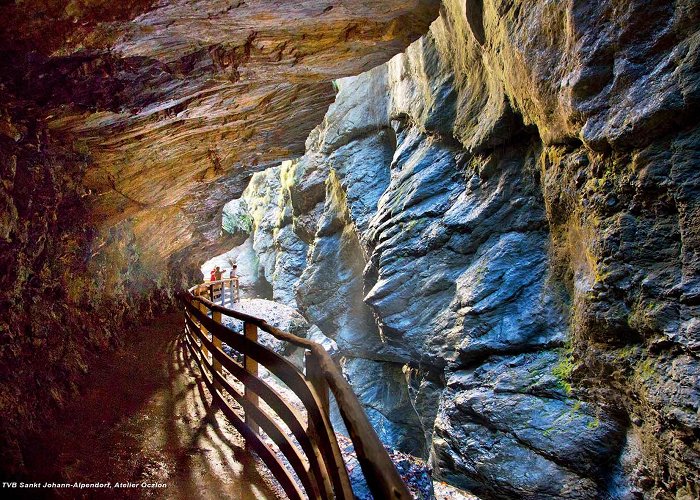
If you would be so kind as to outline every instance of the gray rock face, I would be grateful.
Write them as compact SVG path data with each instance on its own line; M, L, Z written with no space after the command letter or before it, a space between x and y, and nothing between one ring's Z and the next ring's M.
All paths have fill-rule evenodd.
M377 280L366 299L377 310L385 334L405 349L405 360L438 367L459 360L463 362L495 352L521 349L529 345L553 345L563 340L561 318L554 307L537 307L553 301L543 285L547 261L547 243L544 216L532 176L522 173L523 161L514 161L512 153L504 159L490 158L494 165L480 164L461 167L462 173L457 175L456 150L426 139L414 131L402 141L394 165L395 177L381 200L370 228L374 249L371 262L377 273Z
M242 197L231 201L225 206L222 218L222 227L226 232L245 240L241 245L229 253L239 266L239 272L242 281L241 286L260 295L270 285L272 289L272 299L287 305L295 306L294 287L306 263L307 244L296 235L291 224L291 209L288 187L281 185L285 178L293 174L294 164L286 161L282 166L273 168L254 174Z
M299 309L334 349L381 437L393 446L431 458L437 476L487 498L696 498L699 494L698 346L700 146L697 118L700 78L697 72L699 7L691 2L516 2L447 0L430 32L388 63L356 77L338 80L339 93L324 120L308 137L306 154L289 168L270 169L263 174L281 202L245 201L267 207L252 231L254 248L277 295Z
M421 434L414 431L421 426L419 418L408 391L403 365L394 363L382 362L359 358L345 357L342 363L343 373L350 383L360 399L365 402L367 415L382 441L391 448L401 449L415 456L425 455L426 442Z
M474 370L459 370L449 377L435 424L434 445L434 461L452 482L487 496L505 495L522 498L591 498L597 495L596 479L606 475L623 439L619 427L597 407L569 398L551 369L560 361L556 351L541 351L516 356L494 357ZM451 450L461 450L458 455Z
M302 338L306 338L315 334L316 328L308 323L299 312L288 306L282 305L277 302L263 299L243 299L234 305L234 310L263 319L273 326ZM303 369L303 354L302 350L286 342L281 341L264 331L258 330L258 342L268 348L290 360L301 369ZM222 319L223 324L237 333L243 333L243 322L225 315Z

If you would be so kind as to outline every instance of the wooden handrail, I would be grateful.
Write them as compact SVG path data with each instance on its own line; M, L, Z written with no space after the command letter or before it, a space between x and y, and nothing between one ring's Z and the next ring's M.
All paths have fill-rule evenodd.
M308 477L299 472L300 462L293 457L295 471L310 498L353 498L348 476L328 415L328 388L333 393L368 485L375 498L390 499L410 499L411 495L368 419L362 406L336 364L321 345L308 339L299 338L269 324L264 320L220 305L198 294L211 291L210 285L228 280L218 280L193 287L179 296L185 305L188 331L190 347L199 346L205 359L210 352L213 360L199 365L204 375L204 367L211 371L211 387L216 392L225 390L236 400L244 398L242 406L247 409L244 425L257 437L257 425L267 414L257 409L258 396L275 401L257 377L257 362L263 364L299 396L307 411L309 443L296 439L302 447L310 467ZM257 343L257 333L252 339L248 333L251 329L260 329L276 338L306 350L306 375L272 351ZM220 374L222 366L242 382L253 398L231 393L231 387ZM242 367L220 349L221 341L243 354L246 360L251 358L255 360L252 372L247 362ZM222 314L244 322L244 335L237 334L222 325L220 320ZM288 405L277 405L281 412L274 408L280 418L285 421L291 417ZM327 477L318 478L321 465L329 473L334 492L330 491ZM298 422L296 418L289 420L288 427L298 430ZM283 454L290 451L284 441L280 441ZM275 462L268 465L273 473L279 468ZM260 457L267 463L269 459L266 449ZM275 430L265 421L262 428ZM260 445L253 439L254 448Z
M239 277L237 276L233 276L235 277L227 278L223 278L219 280L210 281L206 281L201 284L197 285L198 287L211 285L214 284L220 284L233 282L237 282L239 281ZM189 290L192 291L192 289Z
M207 291L211 300L214 301L215 298L220 298L223 304L226 295L225 290L226 285L230 289L231 303L239 302L240 298L239 285L239 280L238 276L233 276L235 277L205 282L190 288L189 292L194 294L195 296L199 296L202 292Z

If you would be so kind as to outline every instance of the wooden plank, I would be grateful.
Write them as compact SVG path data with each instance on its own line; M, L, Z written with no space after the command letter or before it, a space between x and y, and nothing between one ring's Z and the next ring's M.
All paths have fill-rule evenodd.
M249 355L244 352L244 361L243 366L248 373L255 378L258 378L258 362ZM256 326L249 323L244 323L244 335L247 340L257 343L258 339L258 331ZM253 406L257 407L259 403L257 395L246 386L245 393L246 398L250 403ZM248 416L246 413L246 422L249 426L256 426L252 419L248 420ZM251 427L254 431L256 427Z
M309 461L310 468L316 482L323 493L323 498L334 498L332 487L325 469L320 452L315 440L308 435L306 429L301 423L302 419L296 410L285 401L281 397L276 391L265 382L251 375L238 363L230 357L220 348L216 348L212 345L208 346L212 354L223 366L230 373L263 399L285 423L297 440ZM200 341L205 343L209 342L195 328L194 333L200 336ZM195 326L190 318L186 318L188 325Z
M311 351L305 351L305 359L306 377L312 389L315 393L320 404L320 410L323 415L329 419L330 414L329 393L329 389L318 363L316 359ZM312 440L317 440L320 426L308 425L307 432Z
M289 463L304 487L309 497L315 499L320 498L320 493L315 481L313 480L308 463L300 454L299 451L279 425L268 417L269 416L256 405L252 405L246 397L235 390L221 374L214 372L214 379L215 383L221 386L243 407L246 417L246 424L251 431L253 430L248 422L255 422L270 438L277 446L282 453L287 459Z
M260 438L256 433L252 432L236 414L232 408L218 396L223 404L222 409L233 425L239 431L246 441L251 444L252 449L257 453L270 470L275 478L280 484L290 499L295 500L301 500L303 496L296 483L290 476L287 470L274 453Z
M208 310L207 306L203 303L199 303L199 310L206 314ZM200 323L202 322L197 321L198 327L199 330L203 332L206 336L207 335L207 331L205 327ZM204 355L208 357L208 353L205 347L202 347Z
M312 351L305 351L305 359L306 377L315 393L320 403L320 408L327 416L330 414L329 389L319 363Z
M212 355L212 365L215 372L221 373L221 363ZM214 334L212 332L212 343L215 348L221 348L222 344L221 340ZM218 323L221 323L222 317L221 312L217 311L212 311L212 319ZM220 386L216 389L220 390Z
M308 463L303 459L298 450L279 426L257 407L253 405L228 382L214 367L213 363L209 364L204 358L198 358L199 369L206 368L203 376L207 377L208 386L210 391L217 391L221 393L225 390L241 405L249 418L259 424L285 456L302 483L310 498L320 498L319 490L311 475ZM201 335L200 340L208 344L209 350L212 354L218 350L216 346ZM211 405L219 406L222 398L215 398ZM211 375L212 379L208 380L207 372ZM219 350L220 354L226 354ZM195 334L200 333L195 330Z
M355 446L357 457L372 493L378 498L411 498L410 492L401 478L384 447L370 423L354 392L330 357L320 345L307 339L298 338L270 325L263 320L233 310L222 310L223 314L245 321L250 322L279 339L310 350L318 357L321 369L333 393L346 426ZM196 300L206 301L206 299L192 297Z

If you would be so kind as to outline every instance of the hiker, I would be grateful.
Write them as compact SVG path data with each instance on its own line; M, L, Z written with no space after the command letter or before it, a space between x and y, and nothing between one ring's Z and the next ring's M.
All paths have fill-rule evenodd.
M236 278L237 276L237 265L235 264L233 264L231 269L229 273L229 278Z
M220 266L216 266L215 271L215 277L217 281L222 279L222 272L220 268Z
M216 268L212 268L211 272L210 273L210 281L216 281Z

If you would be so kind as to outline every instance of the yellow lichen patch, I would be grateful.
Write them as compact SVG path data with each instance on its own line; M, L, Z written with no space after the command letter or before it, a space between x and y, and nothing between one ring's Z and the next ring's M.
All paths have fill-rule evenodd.
M596 259L591 250L591 243L594 238L594 233L592 227L582 225L578 218L574 217L569 220L569 223L566 228L566 238L565 243L574 277L574 283L577 287L590 288L598 277Z
M572 393L572 387L570 382L572 373L575 367L570 353L563 353L559 363L552 368L552 373L557 379L560 386L564 389L567 395Z
M639 363L634 370L642 382L646 382L652 379L656 374L656 363L653 358L647 358Z

